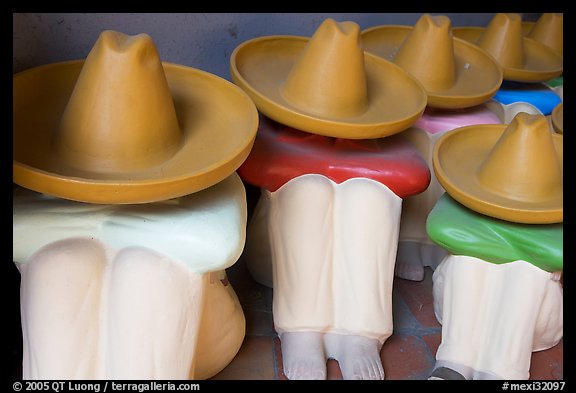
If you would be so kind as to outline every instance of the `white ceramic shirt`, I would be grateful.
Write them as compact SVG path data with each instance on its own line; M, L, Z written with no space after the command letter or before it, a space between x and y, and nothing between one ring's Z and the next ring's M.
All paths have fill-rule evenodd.
M82 203L49 196L14 186L13 199L13 262L24 263L40 248L55 241L76 237L96 238L108 246L118 249L133 246L142 246L150 248L184 264L195 274L221 270L229 267L237 261L244 247L247 215L245 189L238 175L234 173L223 181L205 190L186 196L165 201L146 204L118 205L105 205Z

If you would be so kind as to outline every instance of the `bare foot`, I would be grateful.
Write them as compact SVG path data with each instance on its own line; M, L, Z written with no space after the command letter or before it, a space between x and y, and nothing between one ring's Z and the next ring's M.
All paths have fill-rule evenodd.
M422 281L424 278L424 266L423 266L420 254L420 243L414 242L403 241L398 243L398 247L395 268L395 276L404 279L412 281Z
M327 359L325 355L324 348L323 333L317 332L285 332L280 335L284 374L291 380L326 380L326 363Z
M399 241L395 267L395 276L404 279L412 281L422 281L425 275L424 268L429 266L433 271L437 267L448 254L446 250L436 245L411 241Z
M344 380L383 380L385 376L380 356L380 352L381 346L378 340L363 336L327 333L325 336L325 343L329 359L333 358L338 361L342 374Z

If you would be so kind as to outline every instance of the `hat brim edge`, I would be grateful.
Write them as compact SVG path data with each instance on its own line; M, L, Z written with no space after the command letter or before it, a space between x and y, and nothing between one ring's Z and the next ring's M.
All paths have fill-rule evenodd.
M133 173L127 173L121 178L102 179L100 174L92 178L89 173L84 176L48 171L19 161L15 156L13 160L13 182L23 187L63 198L91 203L125 204L130 203L145 203L174 198L203 190L219 182L233 173L246 159L254 143L258 125L258 114L255 105L246 93L231 82L205 71L171 63L163 62L167 77L170 70L187 73L192 77L204 78L227 90L248 109L245 123L249 124L241 141L231 151L229 155L217 158L204 168L191 172L170 173L167 177L140 178ZM34 73L40 70L54 68L79 67L85 60L74 60L34 67L15 74L13 78L34 77Z
M462 77L466 73L459 73L457 83L458 84L444 91L427 91L428 97L428 106L447 109L461 109L479 105L487 101L495 95L503 80L503 74L502 69L491 55L477 46L459 38L453 37L455 48L455 57L462 63L471 62L460 54L464 49L474 51L482 56L492 62L496 71L492 80L483 85L488 87L484 91L467 92L459 88L467 83ZM405 36L409 34L413 27L400 25L381 25L368 28L362 31L362 36L365 48L369 52L377 56L387 59L393 60L395 54L390 51L390 47L399 48L404 40ZM479 76L476 74L470 74L469 80L476 80ZM380 46L379 44L390 39L394 42L386 42L386 46ZM472 64L471 70L477 69L476 64ZM385 39L380 36L385 33L388 37Z
M272 99L248 81L238 65L238 59L245 48L256 45L265 45L266 41L283 40L301 41L303 47L308 41L309 37L291 36L265 36L247 41L236 47L231 56L230 63L230 72L232 81L239 86L251 97L259 111L271 119L294 128L319 135L352 139L371 139L383 137L395 134L409 128L422 114L427 104L427 98L423 86L405 71L394 64L365 52L365 56L373 62L385 62L387 67L392 67L413 84L412 91L420 90L422 94L414 94L411 101L412 109L410 114L396 119L378 122L371 121L363 122L362 116L352 119L323 118L312 113L307 113L295 107L284 101ZM278 80L276 88L280 89L282 81Z
M550 208L547 202L530 204L531 206L518 207L518 201L508 199L506 203L501 203L503 198L494 194L494 198L490 198L490 193L486 190L482 190L472 187L464 187L453 179L443 164L444 160L440 158L439 153L443 146L451 143L454 136L462 132L475 132L479 134L488 130L494 130L503 134L507 124L500 125L474 125L457 128L441 136L436 142L433 153L432 162L433 170L440 184L451 197L472 210L491 217L508 221L529 224L550 224L563 222L563 208L562 203L554 208ZM553 135L555 145L561 145L562 135ZM562 154L557 152L562 163ZM472 172L466 176L475 176Z

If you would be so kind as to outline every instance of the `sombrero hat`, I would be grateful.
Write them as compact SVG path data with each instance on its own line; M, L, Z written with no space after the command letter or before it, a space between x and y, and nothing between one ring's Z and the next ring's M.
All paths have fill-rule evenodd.
M552 112L550 117L553 128L557 133L562 134L563 134L563 104L562 102L556 106Z
M525 35L529 38L533 39L547 46L560 56L563 56L563 13L543 13L535 23L533 21L529 31L524 30Z
M423 112L426 106L426 94L421 84L398 65L364 52L361 42L359 26L353 22L337 22L329 18L320 25L311 38L295 36L269 36L253 39L240 44L231 54L231 79L250 95L259 110L268 117L278 122L303 131L326 136L359 139L379 138L397 133L411 126Z
M436 143L433 153L433 167L438 180L443 187L453 198L474 211L500 219L519 223L538 224L558 223L563 221L563 136L550 131L546 117L542 115L532 115L521 111L510 124L494 125L475 125L458 128L443 135Z
M257 110L248 96L234 84L212 74L192 68L161 62L153 40L146 34L128 36L118 32L103 31L85 60L49 64L15 74L13 78L13 181L26 188L64 198L84 202L113 204L150 202L178 197L199 191L217 183L233 173L247 157L254 142L258 123Z
M415 76L424 86L428 95L428 106L440 108L465 108L478 105L490 99L497 91L503 80L502 70L494 59L483 50L468 42L452 36L450 19L445 16L432 16L425 13L414 26L384 25L370 28L362 31L362 38L367 51L394 62Z
M520 15L511 13L497 13L486 28L476 27L456 27L452 29L454 36L461 38L477 45L492 55L499 63L503 70L505 80L521 82L541 82L551 79L563 73L563 62L562 57L542 43L523 35L522 21Z

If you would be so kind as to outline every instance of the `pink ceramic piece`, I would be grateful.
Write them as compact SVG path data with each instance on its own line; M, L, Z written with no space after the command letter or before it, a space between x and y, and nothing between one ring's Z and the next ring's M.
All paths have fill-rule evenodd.
M427 107L420 119L415 123L414 127L424 130L430 134L434 134L454 129L460 127L475 124L498 124L502 122L499 119L486 105L482 104L474 107L463 109L442 109Z
M369 178L385 185L402 198L419 193L425 190L430 180L430 170L414 146L403 137L396 135L380 139L364 140L351 140L308 134L280 124L262 116L254 146L249 156L238 171L243 180L270 191L275 191L290 180L306 174L321 174L337 183L353 178Z

